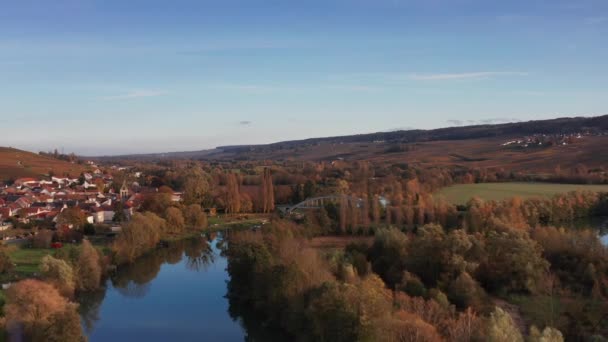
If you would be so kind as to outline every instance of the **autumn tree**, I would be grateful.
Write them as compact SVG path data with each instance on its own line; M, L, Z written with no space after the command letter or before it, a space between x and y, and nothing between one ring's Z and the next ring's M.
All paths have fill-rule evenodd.
M523 342L524 340L522 335L516 326L511 316L506 312L497 306L490 316L488 323L487 340L491 342Z
M487 299L485 293L481 287L467 272L463 272L451 283L448 290L449 298L457 307L463 309L468 307L472 307L477 311L483 308L484 302Z
M76 267L78 275L77 284L77 289L84 291L90 291L99 288L101 281L102 271L99 253L88 240L83 240L79 258Z
M372 218L374 225L378 225L380 223L381 215L381 207L380 200L378 195L374 195L372 202Z
M527 341L532 342L563 342L564 338L561 332L556 329L551 327L547 327L541 331L535 326L531 326L530 331Z
M226 209L227 213L239 213L241 209L241 203L240 186L237 175L231 172L226 175Z
M347 196L345 194L341 194L340 198L339 209L339 218L340 232L344 234L349 223L349 205Z
M76 278L72 266L64 260L55 258L47 254L42 260L40 268L42 276L44 279L52 284L62 293L67 296L73 295L76 285Z
M150 212L143 213L135 213L132 218L127 224L123 226L121 233L116 239L113 245L113 249L119 262L131 262L137 257L143 254L158 243L165 229L166 224L165 220Z
M64 310L57 312L50 316L49 321L49 326L45 331L44 342L54 342L79 341L85 342L87 339L83 334L80 317L79 313L78 313L76 304L68 304Z
M408 254L409 241L407 235L396 229L381 229L376 233L372 247L370 251L370 258L372 261L372 267L375 272L380 275L389 286L393 287L401 281L405 264Z
M184 207L183 212L184 219L187 226L191 228L198 229L206 228L208 224L207 217L205 213L202 209L200 205L196 204L194 204Z
M274 189L271 172L270 168L265 168L263 173L262 182L262 187L263 209L263 213L269 213L273 211L275 206Z
M542 250L541 246L529 237L527 233L514 231L500 233L494 232L490 232L487 238L486 245L486 255L477 272L478 277L487 289L493 290L522 291L533 293L537 292L542 281L548 273L549 264L546 260L542 258Z
M391 319L383 323L383 340L392 341L412 341L429 342L442 341L443 339L434 326L425 321L419 315L404 311L397 311Z
M170 207L166 209L164 217L166 221L166 226L167 232L177 234L182 233L185 227L185 221L181 210L175 207Z
M98 191L98 192L103 193L105 189L105 185L106 186L104 181L103 178L96 178L94 182L95 185Z
M183 187L184 187L183 200L185 204L202 204L205 198L206 193L209 191L210 186L207 178L203 172L199 167L192 167L186 171L183 177L184 178Z
M165 192L159 192L155 193L146 194L142 203L141 208L142 211L147 211L152 212L158 215L163 215L167 209L173 204L172 200L171 195Z
M80 208L76 207L71 207L73 208L68 208L63 210L57 217L57 224L70 226L74 229L79 229L83 227L87 223L85 214Z
M4 309L8 332L21 330L26 340L33 341L80 341L84 339L80 325L80 320L76 311L77 305L70 303L51 285L38 280L28 279L12 285L6 292L6 303Z

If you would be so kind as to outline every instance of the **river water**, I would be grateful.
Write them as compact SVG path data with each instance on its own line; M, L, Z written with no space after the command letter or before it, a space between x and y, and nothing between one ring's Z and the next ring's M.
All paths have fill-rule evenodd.
M227 290L226 284L229 279L226 269L227 261L218 247L224 241L220 236L199 237L171 243L168 248L159 249L139 259L133 264L121 267L107 280L105 289L79 298L81 315L85 330L90 341L237 341L244 341L247 333L240 323L240 319L233 319L229 312L229 302L225 297ZM608 247L608 220L600 223L584 224L580 228L599 227L602 241ZM251 321L249 316L247 326L255 330L259 329L261 325ZM249 335L264 336L265 331L260 335L260 331L250 331ZM232 307L232 312L239 312Z
M202 237L169 244L169 248L160 249L137 260L133 265L122 267L108 280L104 291L88 295L80 300L84 327L90 341L244 341L245 333L239 322L232 319L228 313L229 305L226 296L226 282L229 278L226 272L227 259L220 254L217 244L221 242L221 237L212 237L208 239Z

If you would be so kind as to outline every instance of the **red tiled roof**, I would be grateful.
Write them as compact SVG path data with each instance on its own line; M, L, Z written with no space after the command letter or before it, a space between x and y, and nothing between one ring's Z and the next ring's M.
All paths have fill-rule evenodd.
M25 178L20 178L16 180L15 179L15 183L33 182L37 181L37 179L29 177L23 177Z
M0 216L5 219L11 216L10 213L11 213L11 209L7 207L8 208L0 208Z

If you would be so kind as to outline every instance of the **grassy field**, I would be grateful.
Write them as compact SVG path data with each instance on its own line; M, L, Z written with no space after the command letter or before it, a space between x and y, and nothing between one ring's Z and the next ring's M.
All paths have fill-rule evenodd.
M15 271L18 274L23 277L28 277L33 275L40 272L39 268L43 257L50 254L54 254L54 250L50 249L41 249L19 248L12 247L9 253L11 260L16 264Z
M588 185L566 184L536 183L481 183L477 184L465 184L448 187L440 190L438 194L445 197L450 202L456 204L465 204L473 197L478 197L485 200L501 200L517 196L524 198L535 197L549 197L556 194L579 190L584 191L603 191L608 192L608 185Z

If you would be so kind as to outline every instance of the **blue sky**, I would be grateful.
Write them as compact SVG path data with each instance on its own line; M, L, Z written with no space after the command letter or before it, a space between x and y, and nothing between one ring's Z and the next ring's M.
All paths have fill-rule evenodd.
M58 148L83 154L106 154L195 150L230 144L265 143L290 139L382 131L406 128L432 128L474 123L524 120L580 115L588 116L608 113L608 0L514 0L506 1L474 0L163 0L0 0L0 144L36 151Z

